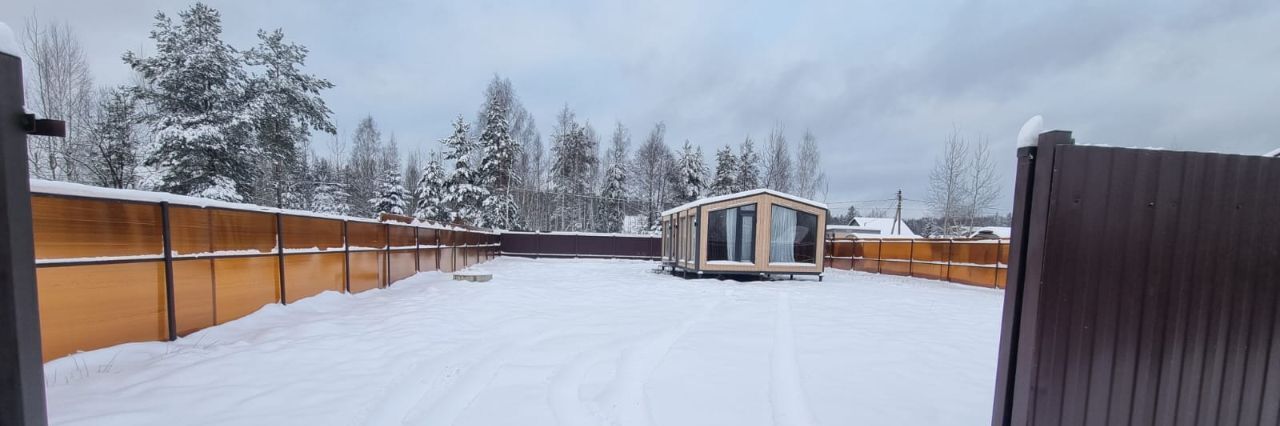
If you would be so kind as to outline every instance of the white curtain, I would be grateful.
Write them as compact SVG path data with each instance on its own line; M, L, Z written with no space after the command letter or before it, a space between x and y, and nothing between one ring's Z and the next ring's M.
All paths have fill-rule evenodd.
M770 251L770 263L784 263L795 262L794 249L796 234L796 211L787 208L778 206L772 206L771 214Z
M727 252L726 259L730 261L737 261L739 260L734 249L733 243L735 239L737 231L738 213L738 209L732 208L726 211L725 227L726 235L726 250Z
M737 248L739 255L737 260L746 260L752 258L754 251L754 222L755 216L751 215L742 217L741 224L741 240Z

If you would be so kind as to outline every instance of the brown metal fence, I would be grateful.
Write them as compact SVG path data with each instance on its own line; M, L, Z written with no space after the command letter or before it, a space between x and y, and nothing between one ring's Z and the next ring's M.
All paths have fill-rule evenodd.
M987 287L1004 288L1006 282L1009 248L1009 240L935 240L913 239L842 239L827 241L827 268L889 274L940 280Z
M383 287L421 271L454 271L492 258L498 252L497 234L269 211L258 211L118 199L35 193L32 197L33 228L43 355L45 360L126 342L170 339L245 316L270 303L291 303L323 291L356 292Z
M1055 131L1040 135L1039 146L1019 149L1010 276L1006 297L993 425L1202 425L1280 425L1280 237L1280 159L1252 156L1129 149L1074 145L1070 132Z
M658 260L661 256L661 238L656 236L582 233L561 233L503 232L501 236L501 251L503 255L529 257L612 258Z

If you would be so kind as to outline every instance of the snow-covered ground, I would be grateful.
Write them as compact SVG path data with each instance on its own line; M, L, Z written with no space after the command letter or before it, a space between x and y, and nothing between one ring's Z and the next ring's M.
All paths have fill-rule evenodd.
M457 282L440 273L423 273L390 287L349 296L330 292L286 306L272 305L242 319L202 331L172 343L134 343L71 356L45 364L49 414L53 424L142 425L153 424L458 425L729 425L812 424L845 425L988 425L995 371L1002 292L934 281L830 270L825 281L750 282L686 280L651 272L657 264L639 261L499 259L483 265L495 278L487 283Z

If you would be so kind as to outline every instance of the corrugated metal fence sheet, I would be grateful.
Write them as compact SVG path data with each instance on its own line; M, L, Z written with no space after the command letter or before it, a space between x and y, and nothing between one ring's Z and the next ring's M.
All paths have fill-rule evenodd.
M1280 424L1280 267L1280 158L1131 149L1071 145L1069 132L1042 135L1034 173L1020 168L1019 179L1034 179L1029 206L1020 206L1029 216L1015 239L1026 238L1025 263L1020 266L1016 247L1009 280L1026 271L1019 288L1009 290L994 424L1033 425L1273 425Z

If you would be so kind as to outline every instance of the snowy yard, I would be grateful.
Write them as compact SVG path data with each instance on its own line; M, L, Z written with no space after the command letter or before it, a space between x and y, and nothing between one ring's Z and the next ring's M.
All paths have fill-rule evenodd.
M199 332L178 341L129 344L62 358L45 364L49 413L53 424L252 424L589 425L593 424L716 425L819 424L836 425L987 424L992 403L1002 292L918 279L829 270L826 281L739 282L683 279L653 273L655 262L500 258L481 267L495 275L488 283L454 282L442 273L423 273L387 288L351 296L329 292L287 306L271 305L246 318Z

